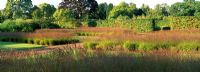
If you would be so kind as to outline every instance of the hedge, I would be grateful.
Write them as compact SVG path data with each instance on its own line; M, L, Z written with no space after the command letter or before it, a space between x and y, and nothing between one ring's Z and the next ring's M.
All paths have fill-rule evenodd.
M25 38L11 37L0 37L0 41L11 42L15 42L26 43L40 45L57 45L66 44L79 43L80 42L79 39L75 38L67 39L45 39L31 38Z
M4 32L32 32L37 29L52 28L59 28L59 26L48 21L35 20L31 19L25 19L27 20L21 19L18 19L14 20L7 20L0 24L0 30Z
M183 30L196 29L200 29L200 20L198 18L186 16L182 16L184 17L170 17L171 19L171 25L172 29L177 30Z
M148 32L153 31L155 27L153 26L155 26L152 19L118 19L114 20L101 20L97 21L97 27L112 27L125 28L134 30L138 32Z
M127 49L132 51L136 50L143 51L161 50L174 50L189 51L198 51L200 47L200 42L196 41L184 41L176 42L170 41L156 42L138 41L113 41L106 40L102 41L90 42L85 42L83 43L83 47L87 49L95 49L110 50L115 50L117 48L121 47L121 49L127 50Z

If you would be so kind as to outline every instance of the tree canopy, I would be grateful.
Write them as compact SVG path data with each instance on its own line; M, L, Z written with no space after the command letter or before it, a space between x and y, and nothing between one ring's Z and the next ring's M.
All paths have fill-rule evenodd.
M94 0L65 0L59 4L59 8L66 8L72 11L76 18L79 19L82 17L82 16L91 14L97 11L98 5L98 3Z
M12 19L21 18L30 18L31 16L31 12L33 5L32 6L32 1L30 0L8 0L6 6L4 10L4 15L8 18L14 18Z

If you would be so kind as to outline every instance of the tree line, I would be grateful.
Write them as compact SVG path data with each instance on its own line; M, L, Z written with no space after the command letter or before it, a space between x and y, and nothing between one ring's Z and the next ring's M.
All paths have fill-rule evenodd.
M31 0L7 0L7 2L6 6L0 13L0 21L1 23L9 19L9 20L26 19L40 20L61 25L61 26L71 24L77 24L77 20L87 20L91 19L104 20L116 19L119 17L124 17L128 19L131 18L142 18L142 17L150 19L161 19L164 17L173 16L177 17L178 16L193 16L199 18L200 18L200 3L199 1L191 0L185 0L182 2L178 2L171 5L165 4L158 4L154 7L156 8L151 8L147 5L144 4L140 7L136 7L136 3L131 3L121 2L120 4L116 5L106 3L102 3L98 4L97 1L93 0L64 0L59 4L57 8L50 4L46 3L41 4L36 6L37 5L33 5Z

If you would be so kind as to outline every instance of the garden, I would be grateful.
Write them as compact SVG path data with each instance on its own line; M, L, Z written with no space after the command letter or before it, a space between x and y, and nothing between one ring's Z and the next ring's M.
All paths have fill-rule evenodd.
M5 8L0 11L0 71L3 72L95 72L93 71L100 72L199 72L200 62L200 1L190 0L186 0L169 5L167 4L158 4L153 8L150 7L144 4L140 7L133 3L126 3L125 1L115 5L111 3L98 3L98 0L64 0L59 3L58 7L47 3L43 3L38 5L34 5L31 0L7 0Z

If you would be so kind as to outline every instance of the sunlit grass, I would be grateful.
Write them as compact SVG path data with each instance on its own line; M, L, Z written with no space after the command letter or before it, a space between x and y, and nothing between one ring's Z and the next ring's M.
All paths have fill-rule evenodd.
M22 43L8 42L0 42L0 49L15 49L19 50L23 49L27 49L40 48L45 47L41 45L38 45L28 44Z

